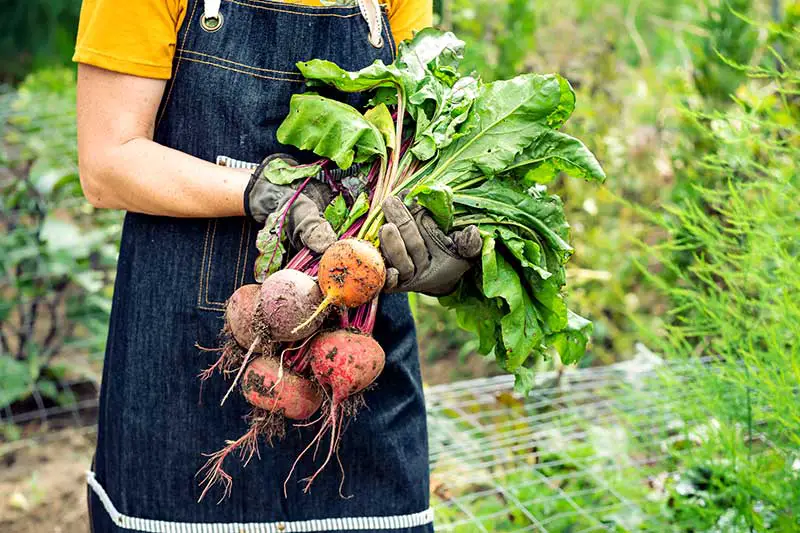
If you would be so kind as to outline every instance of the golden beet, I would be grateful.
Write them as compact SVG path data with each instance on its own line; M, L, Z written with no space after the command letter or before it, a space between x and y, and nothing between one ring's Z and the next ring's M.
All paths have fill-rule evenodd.
M337 241L326 250L321 259L319 266L318 281L321 289L327 300L332 304L345 306L349 308L358 307L372 300L383 287L386 277L386 268L382 257L377 248L367 241L353 238Z

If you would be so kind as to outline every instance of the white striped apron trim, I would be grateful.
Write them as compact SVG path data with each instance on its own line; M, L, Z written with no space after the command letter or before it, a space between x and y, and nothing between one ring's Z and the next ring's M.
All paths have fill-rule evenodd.
M276 533L321 532L351 530L377 531L416 527L433 523L433 510L429 508L421 512L411 514L390 516L350 517L263 523L196 523L165 521L133 517L122 514L116 508L102 486L96 479L94 472L88 471L87 482L99 499L114 523L120 528L153 533Z
M217 156L216 163L218 165L232 168L254 170L258 167L258 163L248 162L231 158L227 156L219 155L221 156Z

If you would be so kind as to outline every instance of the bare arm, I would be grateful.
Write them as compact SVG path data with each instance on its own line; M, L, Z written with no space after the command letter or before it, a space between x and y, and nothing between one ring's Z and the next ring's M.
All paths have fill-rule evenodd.
M121 209L148 214L179 217L219 217L244 215L243 194L249 178L249 173L216 165L153 142L156 115L166 81L121 74L80 63L78 70L77 112L79 161L81 182L85 196L95 207Z

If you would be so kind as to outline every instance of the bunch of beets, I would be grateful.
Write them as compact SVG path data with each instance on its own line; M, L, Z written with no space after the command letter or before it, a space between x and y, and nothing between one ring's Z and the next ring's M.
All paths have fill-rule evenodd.
M565 265L572 253L562 202L544 186L561 172L600 182L606 177L592 153L578 140L558 130L574 110L575 96L568 82L557 75L526 74L488 84L458 71L464 43L451 34L427 28L400 46L396 60L389 66L379 61L357 72L348 72L325 60L298 63L311 91L293 96L288 116L278 129L278 141L315 154L319 159L296 167L280 159L272 160L263 173L272 183L295 186L296 194L267 221L257 238L256 283L242 286L228 299L219 360L199 375L205 381L217 372L233 380L222 402L238 387L253 409L248 416L249 431L212 455L200 472L204 495L219 482L229 494L232 478L222 469L226 457L236 450L245 465L258 451L258 441L282 437L289 422L304 427L320 424L317 434L300 454L286 477L287 483L300 459L330 435L326 454L317 470L304 480L306 492L337 452L344 422L363 406L362 392L379 378L385 363L384 351L371 335L388 270L377 247L384 199L402 192L405 204L425 206L444 232L476 224L484 238L481 258L452 294L439 300L455 311L460 326L477 333L482 353L492 356L503 369L515 375L517 389L524 393L532 387L532 370L538 359L557 354L565 364L581 358L591 333L591 323L568 310L564 299ZM323 213L340 238L320 256L307 249L296 250L290 257L283 224L294 201L313 178L326 182L337 194ZM316 89L365 93L371 98L364 111L312 91ZM345 178L333 179L332 168L350 169Z

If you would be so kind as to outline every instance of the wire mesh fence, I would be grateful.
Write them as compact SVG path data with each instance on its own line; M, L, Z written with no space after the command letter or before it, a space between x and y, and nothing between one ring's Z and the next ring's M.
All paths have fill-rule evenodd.
M692 399L672 397L660 388L656 375L665 369L652 357L638 357L632 361L595 369L570 370L540 374L535 392L524 399L513 392L513 379L507 376L470 380L426 388L429 427L432 505L435 511L437 532L568 532L660 530L657 517L643 508L655 489L664 464L678 455L690 424L699 428L708 421L685 421L672 412L672 404ZM33 442L47 431L67 425L93 427L97 410L97 384L92 380L58 383L64 401L57 402L35 389L31 399L0 409L0 425L17 424ZM670 366L667 371L677 380L687 380L684 367Z
M671 412L671 404L679 399L669 397L657 388L652 358L602 368L540 375L538 388L525 400L512 393L513 382L505 377L469 381L430 388L428 396L432 476L432 497L437 520L437 531L450 532L563 532L662 530L657 517L643 508L643 500L653 496L657 476L665 461L673 459L681 446L672 445L683 438L687 422ZM674 367L669 370L680 380L682 368Z

